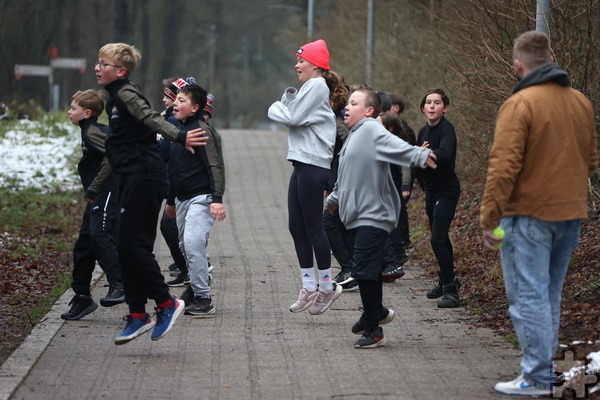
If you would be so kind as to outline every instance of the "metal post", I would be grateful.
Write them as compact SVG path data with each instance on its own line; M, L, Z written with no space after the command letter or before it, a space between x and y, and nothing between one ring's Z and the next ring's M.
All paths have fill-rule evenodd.
M550 9L550 0L537 0L536 21L536 31L542 32L548 34L549 34Z
M368 0L368 14L367 27L366 50L366 83L371 85L372 69L372 65L373 43L373 12L374 0Z
M308 17L307 26L307 35L309 42L312 38L313 30L313 22L314 4L314 0L308 0L308 10L307 15L308 13L307 19Z

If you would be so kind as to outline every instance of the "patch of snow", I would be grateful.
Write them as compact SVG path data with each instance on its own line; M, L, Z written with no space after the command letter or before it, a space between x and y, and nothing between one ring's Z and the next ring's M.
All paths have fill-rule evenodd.
M63 190L72 190L80 187L80 182L74 162L80 158L80 136L79 127L69 124L60 127L68 130L68 135L61 137L48 137L35 133L35 127L42 125L36 122L24 120L21 124L25 129L15 129L7 132L4 138L0 138L0 185L18 188L35 188L45 191L57 187Z

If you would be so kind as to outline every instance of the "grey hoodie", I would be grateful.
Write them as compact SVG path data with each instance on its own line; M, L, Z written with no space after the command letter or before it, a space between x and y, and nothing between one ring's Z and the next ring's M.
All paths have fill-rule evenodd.
M327 206L338 206L340 218L348 230L363 226L371 226L391 232L397 225L401 202L390 171L389 164L396 164L401 166L425 168L428 154L431 150L410 145L401 139L391 134L377 121L371 118L367 118L358 122L350 131L345 143L340 152L338 175L338 180L332 192L327 199Z
M330 169L336 135L335 115L329 104L329 89L323 77L308 79L298 92L295 88L287 88L281 100L274 103L268 108L268 117L289 127L288 142L288 151L287 160L296 161L324 168Z

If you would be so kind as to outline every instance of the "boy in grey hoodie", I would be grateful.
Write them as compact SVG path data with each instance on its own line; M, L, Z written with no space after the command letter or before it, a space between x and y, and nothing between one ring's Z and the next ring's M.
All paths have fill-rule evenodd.
M391 322L394 317L394 311L382 306L382 291L383 283L381 273L384 267L383 256L386 239L397 224L397 217L401 204L389 168L390 163L409 167L436 168L435 156L429 149L412 146L391 134L375 119L381 108L381 101L375 92L361 89L352 93L345 110L344 122L350 131L343 147L340 152L338 179L332 192L327 198L327 208L331 212L338 208L341 220L354 238L354 255L352 275L358 282L364 312L359 321L351 328L353 333L363 335L355 342L355 348L372 348L382 346L385 342L381 325Z

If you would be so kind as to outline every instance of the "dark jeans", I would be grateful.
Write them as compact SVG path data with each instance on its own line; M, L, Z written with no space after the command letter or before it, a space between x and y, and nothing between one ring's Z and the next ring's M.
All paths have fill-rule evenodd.
M442 285L450 283L454 280L455 276L454 269L453 248L450 240L449 233L450 226L454 217L460 194L460 192L448 192L450 193L430 194L426 194L426 213L428 217L431 232L431 236L430 240L432 248L440 268L440 280Z
M174 262L179 268L181 272L187 274L188 270L186 260L181 251L179 244L179 235L176 218L172 218L163 213L160 224L160 231L170 251L171 256Z
M122 270L126 302L129 306L130 312L144 312L147 299L154 299L158 305L170 299L169 289L165 282L163 275L153 253L153 248L156 237L156 228L162 203L168 189L168 182L163 173L141 177L122 177L119 200L119 215L117 237L117 249Z
M325 210L323 214L323 219L324 227L332 253L341 267L342 272L351 272L352 268L353 243L349 234L339 217L339 213L337 209L331 215L328 210Z
M362 317L365 323L365 332L371 332L378 327L383 308L382 301L382 293L383 283L381 275L384 267L383 256L386 241L389 235L387 231L381 229L368 226L362 226L350 231L354 241L354 259L352 275L358 282L363 308L363 313Z
M117 202L115 192L100 192L91 204L87 204L84 211L78 238L75 243L73 253L73 267L71 287L76 294L89 296L92 276L97 261L104 272L109 283L122 282L121 270L117 253L114 229L117 215Z
M289 184L288 197L289 229L293 239L297 255L301 268L308 268L313 267L313 250L319 271L331 268L331 251L324 227L322 214L323 210L323 196L330 170L295 161Z

